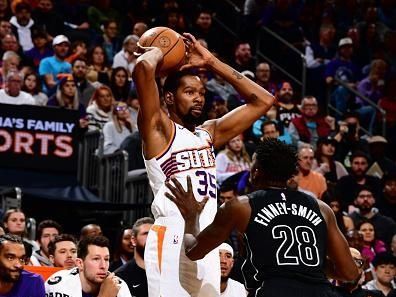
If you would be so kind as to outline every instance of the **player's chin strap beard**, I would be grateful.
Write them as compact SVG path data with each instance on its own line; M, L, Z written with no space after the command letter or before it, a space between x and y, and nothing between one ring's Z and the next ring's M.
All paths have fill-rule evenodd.
M187 127L187 125L191 125L196 126L203 123L204 118L203 117L203 113L201 113L199 117L196 117L192 115L191 110L187 114L182 117L182 121Z

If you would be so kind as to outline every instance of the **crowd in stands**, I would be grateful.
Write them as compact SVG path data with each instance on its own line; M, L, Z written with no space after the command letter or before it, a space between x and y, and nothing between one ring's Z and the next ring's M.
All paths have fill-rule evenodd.
M391 0L377 1L314 1L286 0L264 1L248 0L236 2L244 5L241 29L231 48L220 39L227 32L215 22L217 4L210 1L182 1L174 0L152 1L0 0L0 103L19 105L26 104L79 111L81 136L85 131L100 130L104 136L104 153L109 154L124 148L131 158L141 158L140 145L130 145L140 141L137 126L138 100L132 77L139 37L148 29L155 26L167 26L179 32L191 32L200 42L243 74L271 92L278 100L271 110L242 135L235 137L216 153L218 190L222 203L249 190L249 169L256 144L264 137L277 138L295 147L299 157L297 172L290 186L324 201L333 209L339 226L353 249L351 253L364 276L356 288L340 285L343 296L352 296L354 290L375 290L372 296L396 296L396 162L396 2ZM110 245L97 224L83 227L78 241L74 235L62 233L62 226L50 219L39 223L35 240L26 237L26 217L21 209L7 211L3 217L3 229L8 234L0 237L0 257L3 262L4 244L24 245L24 253L18 250L13 261L25 267L17 285L9 291L0 288L0 296L14 296L12 292L22 292L29 287L22 282L30 282L37 292L49 291L55 284L47 281L45 288L31 272L34 266L69 268L79 267L80 273L86 273L92 245L104 250L105 274L108 269L124 280L133 296L147 296L143 256L145 238L153 220L145 217L122 229L114 246ZM292 79L281 73L277 67L255 55L255 37L261 26L267 27L296 47L305 58L307 69L307 92L302 94ZM206 85L204 120L217 118L245 103L232 86L206 69L196 69L197 74ZM231 254L237 268L243 253L237 233L230 237L231 250L227 247L221 256L229 271L234 264L225 259ZM284 48L269 43L263 51L274 52L289 65L291 74L297 62L291 59ZM385 111L386 125L384 129L381 113L377 107ZM232 276L243 282L235 268ZM111 284L103 282L105 289L114 289ZM95 294L101 290L100 286L92 289ZM328 109L328 103L339 111Z

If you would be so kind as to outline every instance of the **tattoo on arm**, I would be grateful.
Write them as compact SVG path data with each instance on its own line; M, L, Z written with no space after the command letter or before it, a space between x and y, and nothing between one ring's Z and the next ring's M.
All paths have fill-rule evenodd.
M238 72L234 70L232 74L233 75L238 79L242 79L243 77L243 75Z
M256 94L252 93L249 97L249 103L252 103L258 100L258 96Z

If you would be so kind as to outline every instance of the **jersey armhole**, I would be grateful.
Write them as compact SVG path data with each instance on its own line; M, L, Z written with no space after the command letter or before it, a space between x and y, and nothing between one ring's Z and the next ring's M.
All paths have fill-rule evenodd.
M168 151L172 145L174 141L176 133L176 127L174 122L172 120L172 130L171 139L169 143L167 145L164 150L154 157L154 158L158 160L159 159L163 157Z

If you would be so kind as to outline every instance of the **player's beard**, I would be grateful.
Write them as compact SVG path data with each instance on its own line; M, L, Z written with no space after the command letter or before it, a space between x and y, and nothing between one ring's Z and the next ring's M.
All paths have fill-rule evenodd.
M203 112L198 116L194 116L192 112L192 109L190 109L188 113L182 117L182 119L183 123L195 125L195 126L203 123L204 119Z
M221 276L221 282L227 282L229 278L229 275L225 276Z
M5 268L0 266L0 280L1 278L3 282L10 283L14 283L18 281L20 277L21 273L21 270L18 271L18 274L14 274L14 276L12 276L9 270Z

